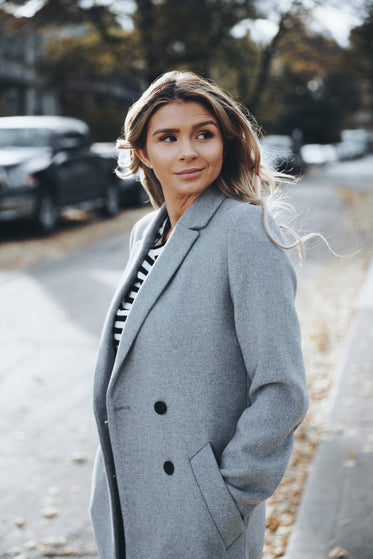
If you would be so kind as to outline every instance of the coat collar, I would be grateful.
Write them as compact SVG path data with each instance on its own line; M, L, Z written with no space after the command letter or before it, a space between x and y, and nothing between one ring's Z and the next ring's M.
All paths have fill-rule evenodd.
M206 227L209 222L225 198L225 195L213 184L206 189L191 205L180 218L177 224L179 224L190 229L197 230Z
M108 385L107 395L109 396L121 371L137 334L148 314L198 238L200 234L199 230L207 226L209 222L226 197L212 184L196 199L180 218L176 225L173 233L151 272L151 277L145 281L134 303L126 322L126 326L113 365L114 351L110 349L113 345L112 334L112 326L117 308L135 279L138 269L142 263L162 222L165 218L167 211L164 203L145 230L141 239L136 242L131 253L129 267L126 271L124 282L117 292L110 309L106 323L103 342L101 346L99 361L96 379L98 383L96 397L100 400L102 406L105 390Z

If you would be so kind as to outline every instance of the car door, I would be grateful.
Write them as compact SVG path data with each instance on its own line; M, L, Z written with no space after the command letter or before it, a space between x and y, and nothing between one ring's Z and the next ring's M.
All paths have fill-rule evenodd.
M59 205L66 206L94 199L99 195L99 178L96 168L96 162L95 158L88 148L89 144L86 137L82 134L76 131L70 131L59 134L56 140L56 148L54 156L55 182Z

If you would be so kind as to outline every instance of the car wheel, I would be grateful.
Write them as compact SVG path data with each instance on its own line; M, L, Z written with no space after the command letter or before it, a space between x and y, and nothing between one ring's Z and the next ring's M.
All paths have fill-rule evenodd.
M138 181L131 189L131 190L127 192L124 198L126 205L133 206L144 206L149 204L149 195L141 185Z
M118 187L114 184L110 184L107 188L105 193L103 209L105 215L111 217L115 216L119 212L120 206L119 191Z
M37 212L35 218L35 223L38 231L44 234L47 234L53 231L55 227L57 219L57 211L55 202L53 198L50 193L44 192L40 197L38 204Z

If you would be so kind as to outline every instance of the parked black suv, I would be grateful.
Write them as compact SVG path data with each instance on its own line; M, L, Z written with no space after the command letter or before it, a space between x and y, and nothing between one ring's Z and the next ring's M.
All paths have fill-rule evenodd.
M91 149L91 144L89 128L85 123L77 119L53 116L17 116L0 118L0 221L24 218L32 219L42 233L48 233L55 227L58 211L69 207L98 208L108 215L115 215L119 209L119 189L123 189L122 182L114 173L115 161L107 157L103 157Z

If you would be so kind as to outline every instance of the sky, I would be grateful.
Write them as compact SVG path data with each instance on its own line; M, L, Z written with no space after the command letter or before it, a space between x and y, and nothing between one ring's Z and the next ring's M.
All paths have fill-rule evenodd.
M334 7L328 4L328 6L316 8L314 12L315 19L321 29L325 28L330 32L335 40L343 47L347 47L349 43L348 39L351 28L359 25L362 23L362 19L355 14L345 9L340 4L340 7Z
M341 2L336 6L332 6L331 3L313 9L313 20L312 28L317 31L330 35L337 41L340 46L345 47L349 46L349 33L352 28L362 23L362 18L357 15L357 10L352 9L351 7ZM268 19L260 19L253 21L246 20L236 26L233 31L236 36L243 36L249 28L252 38L259 43L269 43L272 38L277 32L277 23L275 17L273 19L269 17Z

